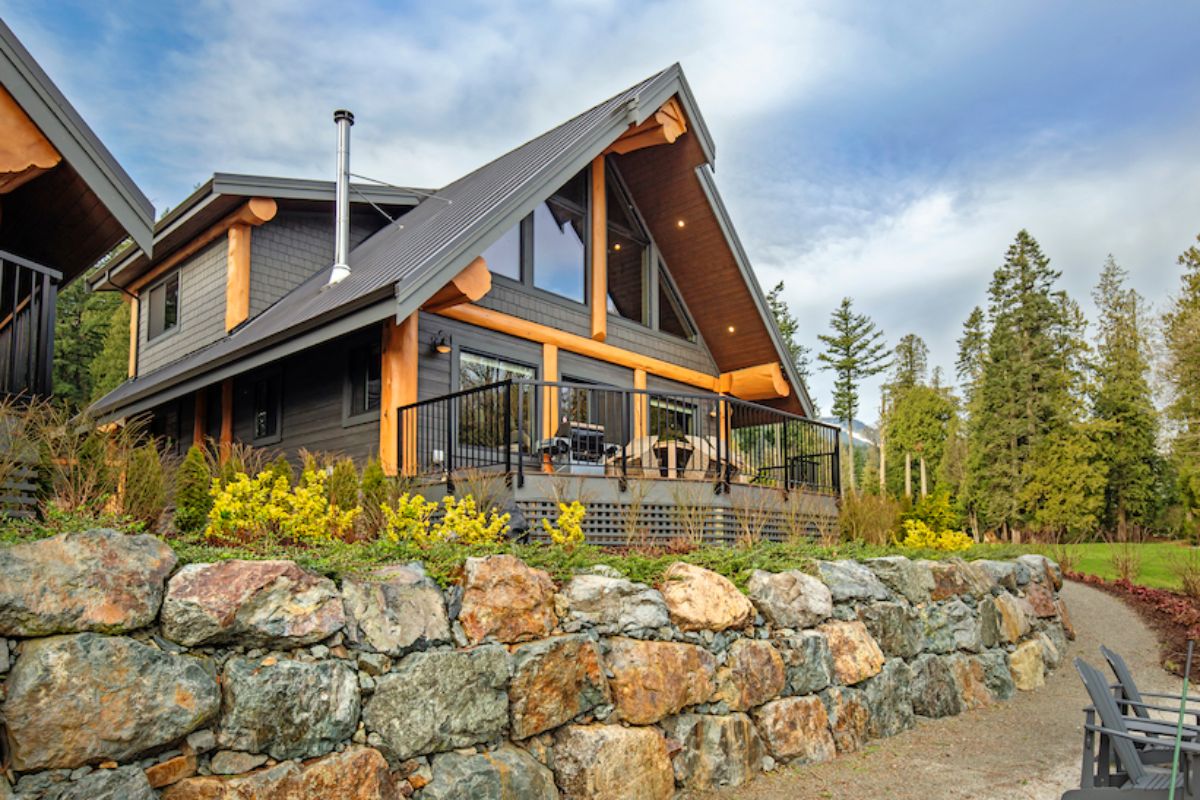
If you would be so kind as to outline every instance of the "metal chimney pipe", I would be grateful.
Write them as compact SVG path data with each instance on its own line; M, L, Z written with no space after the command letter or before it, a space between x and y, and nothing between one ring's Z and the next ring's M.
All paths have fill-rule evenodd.
M334 112L334 118L338 131L336 188L335 201L335 261L328 283L331 286L345 279L351 273L348 265L349 231L350 218L349 211L349 182L350 128L354 122L353 114L347 110L341 109Z

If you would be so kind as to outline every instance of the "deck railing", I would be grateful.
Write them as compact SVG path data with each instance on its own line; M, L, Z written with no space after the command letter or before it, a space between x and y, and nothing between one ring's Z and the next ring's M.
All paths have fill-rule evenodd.
M452 481L464 470L494 470L514 477L520 487L528 471L613 477L623 484L634 477L710 481L719 492L734 482L835 494L839 491L839 432L836 427L724 395L629 389L580 383L508 380L428 399L399 409L399 454L405 474Z
M61 280L60 273L0 250L0 395L48 395L52 389L52 375L53 341L57 288Z

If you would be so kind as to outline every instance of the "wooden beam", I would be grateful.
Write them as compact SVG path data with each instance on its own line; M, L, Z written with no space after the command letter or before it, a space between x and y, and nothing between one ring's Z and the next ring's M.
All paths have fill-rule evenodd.
M675 97L672 97L651 116L642 123L629 129L604 151L620 154L628 153L642 148L674 143L678 137L687 131L687 122L681 106Z
M424 311L434 312L467 302L476 302L490 291L492 284L491 274L483 257L477 257L422 306Z
M644 395L634 394L633 401L632 439L636 441L645 437L648 430L648 397ZM647 372L642 369L635 369L633 376L633 389L638 390L647 390Z
M234 411L234 379L230 377L223 380L221 386L222 392L221 425L219 447L219 461L223 464L227 461L231 453L233 443Z
M59 164L63 158L4 87L0 85L0 194L10 193L24 184Z
M194 392L194 406L193 423L192 444L203 448L207 429L207 389L202 388Z
M256 227L274 218L277 212L277 203L271 198L255 197L249 200L167 257L161 262L155 265L146 273L132 282L125 288L131 292L136 293L147 284L155 280L170 269L227 233L234 224L243 223Z
M251 226L247 223L238 221L229 227L227 257L225 328L228 333L248 319L250 314Z
M790 387L778 362L771 362L724 373L720 377L719 390L742 399L754 401L787 397L790 393Z
M399 408L416 402L418 395L418 313L414 313L398 324L392 317L383 326L381 353L381 402L379 452L380 463L387 475L395 475L398 471L405 475L414 475L417 467L416 428L416 416L408 413L403 420L399 419ZM400 453L399 444L401 425L404 432L404 449Z
M548 438L555 435L558 425L559 390L554 387L543 387L541 438ZM542 381L557 382L559 378L558 355L558 347L552 344L543 344Z
M591 166L590 249L591 274L589 298L591 319L591 338L602 343L606 338L607 314L607 242L605 157L601 154L593 160Z
M128 362L128 378L135 378L137 374L139 343L140 304L137 296L123 295L129 304L130 319Z

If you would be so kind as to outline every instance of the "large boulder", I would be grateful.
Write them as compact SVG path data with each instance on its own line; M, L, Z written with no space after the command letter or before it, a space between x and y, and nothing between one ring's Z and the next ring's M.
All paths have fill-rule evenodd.
M3 706L12 765L17 771L74 767L106 760L124 761L181 739L216 716L220 700L217 684L198 659L169 655L128 638L85 633L27 641L7 682L7 698Z
M924 654L913 661L912 668L913 678L910 689L913 709L915 713L923 716L935 718L960 714L964 708L953 666L953 657Z
M1057 617L1058 611L1053 592L1045 583L1037 582L1031 582L1025 588L1025 598L1033 610L1035 616L1043 619Z
M707 791L739 786L753 779L761 769L766 750L754 725L748 716L741 713L720 716L713 715L683 714L666 720L661 724L670 738L681 743L682 749L673 757L673 767L677 782L688 791Z
M769 702L752 713L759 732L771 755L781 761L797 760L801 763L817 763L832 759L836 753L836 746L829 728L829 721L826 709L819 696L785 698Z
M1030 571L1031 580L1045 584L1049 588L1055 591L1062 588L1062 571L1057 563L1040 554L1026 554L1018 557L1017 562L1025 566Z
M644 584L631 582L622 578L595 574L585 574L573 577L562 590L559 597L566 601L567 614L562 626L567 630L595 627L598 632L605 635L622 634L662 628L670 624L666 605L660 593Z
M920 609L925 635L925 649L934 653L948 653L958 650L978 652L983 648L979 619L973 610L960 600L956 599L950 601L930 604Z
M291 660L232 658L226 665L222 682L223 706L218 741L221 747L253 753L267 753L275 759L306 758L324 755L352 736L359 722L360 698L357 674L344 661L332 660L308 663Z
M864 746L870 735L872 711L865 694L861 690L844 687L829 687L820 695L828 713L830 730L839 753L854 752Z
M895 735L914 726L915 722L911 696L912 670L903 659L893 658L888 661L878 675L860 684L867 706L872 710L867 731L872 739Z
M755 570L750 576L747 595L768 622L778 628L797 629L808 628L829 618L833 614L832 597L829 589L822 581L799 570L793 570L777 573Z
M1008 658L1005 652L997 650L989 650L975 657L982 667L984 672L984 680L992 697L1002 701L1011 699L1016 689L1008 663Z
M929 601L934 585L932 573L926 564L915 562L903 556L887 556L869 559L864 563L890 590L906 599L911 603L918 604Z
M134 765L130 765L114 769L96 770L77 781L56 786L43 796L41 800L156 800L157 796L142 769ZM0 797L4 791L0 788Z
M976 657L957 654L949 658L949 663L964 710L971 710L992 705L996 699L991 690L985 665Z
M187 646L209 645L234 642L244 646L287 648L317 643L342 629L345 620L341 598L332 580L304 571L291 561L230 561L187 565L170 579L162 609L162 630L166 638Z
M1031 639L1022 643L1009 656L1009 665L1015 687L1022 691L1030 691L1044 686L1045 682L1044 678L1045 672L1043 648L1039 640Z
M784 662L778 651L769 641L743 638L732 643L726 652L727 657L725 663L717 672L717 699L725 701L732 711L746 711L778 696L786 686L786 675Z
M919 610L906 603L900 602L876 602L858 606L858 616L877 643L886 657L912 658L923 650L925 645L925 633Z
M834 602L885 600L892 599L891 593L875 574L863 564L853 560L841 560L837 561L818 561L817 565L821 579L829 588Z
M422 789L421 800L549 800L557 800L559 796L552 772L522 748L506 744L497 749L482 753L469 754L458 752L441 753L432 759L432 782Z
M784 662L786 681L785 694L790 695L803 695L819 692L832 682L834 673L834 664L828 641L824 635L817 631L803 631L799 635L777 640L778 649Z
M987 597L997 582L987 568L974 562L968 562L958 558L953 558L942 561L923 561L918 563L926 565L930 568L934 582L934 587L930 598L935 601L952 599L956 597L969 595L979 598Z
M406 657L390 672L376 679L376 690L364 707L363 716L368 731L378 733L394 758L400 760L501 739L508 722L508 698L505 690L509 679L509 657L502 646L490 645L467 651L436 651L412 654Z
M510 703L511 737L519 740L559 726L599 706L610 703L610 694L597 644L581 633L546 639L518 646L512 652L512 678L509 693Z
M610 641L606 661L610 676L609 685L619 718L633 725L652 724L685 708L711 700L715 690L715 659L707 650L690 644L616 638Z
M644 727L627 728L617 725L570 725L559 729L554 736L554 771L564 800L670 800L674 794L674 775L665 740L656 729Z
M0 636L30 637L89 631L115 634L134 630L152 624L162 603L164 581L176 564L174 552L160 540L148 535L128 535L100 529L81 533L64 534L35 542L0 548Z
M163 795L163 800L307 800L321 798L344 800L399 800L399 793L386 761L379 751L372 748L353 746L344 750L308 762L284 761L275 766L247 774L230 777L209 776L188 778L168 788Z
M982 645L990 648L1018 642L1028 634L1031 628L1032 610L1026 602L1004 591L994 597L986 598L980 603L979 610Z
M710 570L683 562L677 562L670 565L664 573L660 590L667 606L671 621L683 631L720 631L732 628L742 628L752 623L755 609L748 599L726 578Z
M464 567L462 602L458 618L469 641L477 643L487 640L505 643L515 643L549 636L557 622L554 609L554 584L547 573L530 567L516 557L509 555L494 555L481 558L467 558Z
M839 681L846 685L853 685L873 676L879 672L886 660L878 645L861 621L831 622L823 625L818 628L826 637L833 660L835 674Z
M384 567L361 576L345 579L342 589L349 641L361 647L392 656L400 656L414 649L422 649L452 640L443 594L427 576L419 562L408 565Z
M1010 561L983 560L973 562L979 567L987 571L992 580L996 582L1001 588L1013 593L1017 593L1019 585L1017 579L1018 565Z

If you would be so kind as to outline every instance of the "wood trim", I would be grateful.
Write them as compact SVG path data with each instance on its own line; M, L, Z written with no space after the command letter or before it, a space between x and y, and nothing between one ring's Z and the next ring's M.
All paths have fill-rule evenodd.
M476 302L490 291L492 284L491 274L483 257L477 257L422 306L424 311L435 312L466 302Z
M604 151L623 154L644 148L665 144L673 144L687 129L687 121L681 106L675 97L671 97L652 115L639 125L630 128Z
M207 389L200 389L194 392L194 407L192 441L193 445L203 447L207 427L206 423L207 411Z
M233 417L234 411L234 378L225 378L221 385L222 394L221 423L219 454L220 463L224 464L228 459L232 450L234 421Z
M256 227L274 218L277 212L277 204L272 198L254 197L188 242L185 246L176 251L124 288L128 291L136 293L169 270L228 232L233 225L241 223Z
M239 221L229 227L227 257L225 328L227 333L246 321L250 315L251 225Z
M591 320L591 339L601 342L605 341L607 322L607 219L605 157L601 154L591 162L590 245L590 288L589 297Z
M0 194L10 193L34 178L57 166L62 160L62 156L4 87L0 85Z
M399 324L391 317L384 323L381 350L381 398L379 460L385 472L394 476L398 471L405 475L416 474L416 415L408 414L402 421L398 419L399 408L416 402L418 395L418 313L413 313ZM399 452L399 425L404 425L404 453Z
M557 426L559 391L556 387L543 387L542 410L542 437L547 438L556 434ZM543 344L542 371L542 381L556 382L559 380L558 347L552 344Z
M140 304L137 296L123 295L129 304L130 312L129 346L128 353L128 378L135 378L137 374L139 343L140 311Z
M790 387L778 362L771 362L724 373L720 377L719 390L750 401L774 399L786 397L790 394Z
M634 442L647 436L648 427L648 398L644 395L635 394L633 398L633 416L632 425ZM647 386L647 372L642 369L635 369L633 376L633 389L638 390L645 390Z

